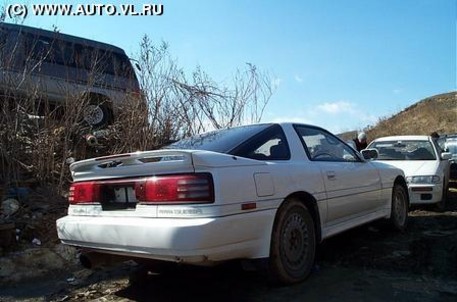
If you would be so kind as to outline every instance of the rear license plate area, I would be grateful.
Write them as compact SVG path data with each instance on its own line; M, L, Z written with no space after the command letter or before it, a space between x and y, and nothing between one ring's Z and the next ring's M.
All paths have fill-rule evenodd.
M104 184L102 189L103 195L103 199L102 206L103 210L115 210L122 209L135 208L137 203L135 188L134 184L121 184L123 185L115 184Z

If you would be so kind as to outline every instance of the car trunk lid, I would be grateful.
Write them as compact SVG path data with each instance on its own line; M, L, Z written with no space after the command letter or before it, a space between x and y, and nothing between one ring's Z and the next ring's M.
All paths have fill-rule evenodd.
M192 151L174 150L156 150L154 151L148 151L122 154L95 158L76 162L70 165L71 176L74 182L116 179L135 177L149 176L161 174L190 173L195 171L192 158Z

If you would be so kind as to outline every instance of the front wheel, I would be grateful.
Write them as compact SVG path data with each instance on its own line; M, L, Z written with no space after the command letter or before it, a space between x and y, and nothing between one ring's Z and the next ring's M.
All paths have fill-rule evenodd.
M269 274L270 280L274 283L287 284L296 283L304 280L310 273L314 263L316 246L315 229L313 219L305 205L297 199L286 200L280 208L275 219L272 235L271 242L269 264Z
M393 189L392 195L391 218L390 218L393 228L397 230L402 231L406 230L408 219L408 198L406 189L402 185L396 184Z

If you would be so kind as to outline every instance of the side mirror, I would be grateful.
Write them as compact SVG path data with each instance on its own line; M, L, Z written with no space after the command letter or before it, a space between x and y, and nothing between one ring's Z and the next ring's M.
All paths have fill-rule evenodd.
M452 159L452 153L447 152L443 152L442 154L441 152L441 159L444 160L448 160Z
M360 151L364 159L369 160L378 158L378 153L377 149L365 149Z

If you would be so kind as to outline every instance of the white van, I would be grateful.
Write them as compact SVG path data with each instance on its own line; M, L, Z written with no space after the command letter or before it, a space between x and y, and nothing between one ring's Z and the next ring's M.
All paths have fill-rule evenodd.
M0 23L0 94L2 98L8 97L34 99L37 108L43 108L44 105L56 108L68 102L84 102L83 117L88 124L94 127L100 127L112 122L116 107L129 97L141 98L139 84L130 60L123 50L115 46L82 38L51 31L14 24Z

